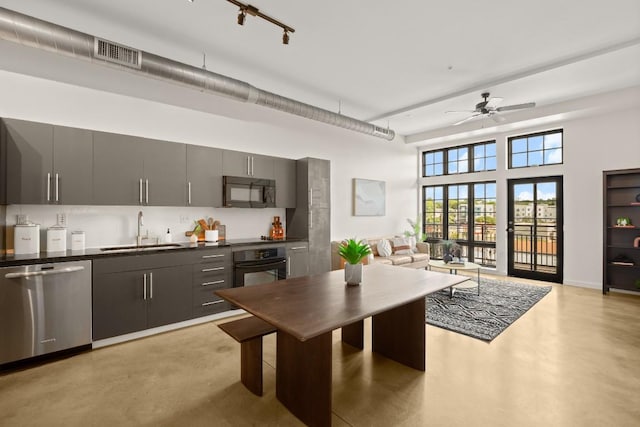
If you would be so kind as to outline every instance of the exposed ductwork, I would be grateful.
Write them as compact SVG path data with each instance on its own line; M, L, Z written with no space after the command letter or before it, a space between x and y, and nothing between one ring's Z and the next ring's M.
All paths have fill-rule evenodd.
M396 133L392 130L376 126L370 123L339 114L256 88L248 83L146 52L97 38L93 36L6 9L0 7L0 38L20 44L98 63L107 63L112 66L121 67L133 72L188 86L214 94L229 97L242 102L249 102L350 130L390 140L394 139Z

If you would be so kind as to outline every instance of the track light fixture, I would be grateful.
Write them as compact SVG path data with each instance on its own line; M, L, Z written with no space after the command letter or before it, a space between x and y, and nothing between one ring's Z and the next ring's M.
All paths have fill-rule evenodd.
M239 7L239 11L237 19L237 23L240 25L244 25L245 19L247 14L259 17L273 24L278 26L283 29L284 33L283 32L282 43L288 46L289 42L289 33L294 33L295 31L293 28L286 25L277 20L266 15L259 11L259 9L253 6L248 4L244 4L236 0L226 0L229 2Z

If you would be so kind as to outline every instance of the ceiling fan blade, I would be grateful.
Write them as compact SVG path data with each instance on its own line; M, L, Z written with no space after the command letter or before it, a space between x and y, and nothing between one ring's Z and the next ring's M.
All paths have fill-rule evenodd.
M496 111L507 111L520 109L529 108L535 107L535 102L529 102L531 103L518 104L500 107L496 108Z
M481 116L481 114L479 113L468 117L453 124L455 126L459 125L466 122Z
M495 107L504 100L502 99L504 98L496 97L492 97L492 98L488 100L486 106L484 107L489 109Z

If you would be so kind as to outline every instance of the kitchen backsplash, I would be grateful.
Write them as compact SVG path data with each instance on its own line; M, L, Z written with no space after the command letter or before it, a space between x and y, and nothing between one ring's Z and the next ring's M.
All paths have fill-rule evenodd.
M17 215L27 215L30 221L40 225L41 233L41 249L45 250L46 238L43 238L47 228L56 224L57 214L65 214L68 242L70 248L71 231L81 230L85 232L86 248L136 243L138 211L142 211L144 218L143 235L148 231L149 237L156 238L163 242L168 228L170 229L173 242L188 242L185 232L194 228L197 219L211 217L226 226L226 239L258 238L263 235L268 235L274 216L285 217L285 209L276 208L254 209L228 208L179 207L129 206L82 206L60 205L8 205L6 209L6 227L9 232L17 222ZM13 247L13 241L7 241L6 250Z

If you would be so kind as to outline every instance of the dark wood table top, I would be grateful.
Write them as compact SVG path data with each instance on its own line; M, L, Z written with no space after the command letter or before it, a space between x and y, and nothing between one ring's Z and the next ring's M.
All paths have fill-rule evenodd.
M468 279L467 277L430 271L378 264L364 266L362 283L358 286L346 286L344 278L344 270L337 270L317 275L289 279L261 285L220 290L214 292L221 297L302 341L312 338L341 327L416 300L436 291L458 284Z

